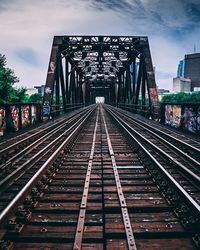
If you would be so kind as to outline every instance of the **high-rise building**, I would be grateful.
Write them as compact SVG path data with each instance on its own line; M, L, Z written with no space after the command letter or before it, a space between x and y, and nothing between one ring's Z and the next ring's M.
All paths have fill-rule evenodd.
M177 73L177 77L183 77L187 79L189 78L191 81L191 91L194 91L194 88L199 87L200 87L200 53L195 53L193 54L187 54L183 60L180 60L178 67Z
M191 91L191 80L186 78L180 77L175 77L177 78L173 78L173 92L176 93L182 92L186 92L186 93Z
M178 67L177 73L177 77L184 77L184 70L185 64L185 60L183 59L184 60L180 60Z
M191 87L192 91L193 91L195 87L200 87L200 53L194 53L196 54L191 54L185 55L185 62L184 77L186 78L190 78L191 80Z

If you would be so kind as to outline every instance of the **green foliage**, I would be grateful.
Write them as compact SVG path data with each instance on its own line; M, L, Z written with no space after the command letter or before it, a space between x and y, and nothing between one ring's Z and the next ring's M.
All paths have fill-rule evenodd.
M14 88L13 93L11 97L11 102L16 102L25 103L27 99L26 96L26 88L22 88L24 87L20 88Z
M43 99L43 98L42 94L37 93L32 95L29 97L29 98L28 102L41 103L42 103Z
M15 76L15 75L14 71L6 67L7 62L6 61L5 55L0 54L0 102L24 102L26 90L25 88L18 88L14 87L14 84L18 82L19 82L19 78Z
M176 94L171 94L167 95L162 98L161 103L181 103L179 104L184 103L195 103L200 102L200 92L185 93L181 92Z

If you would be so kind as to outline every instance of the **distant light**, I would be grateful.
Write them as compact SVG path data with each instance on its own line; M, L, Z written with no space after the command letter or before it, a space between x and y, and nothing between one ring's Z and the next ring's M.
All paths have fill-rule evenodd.
M105 101L105 97L96 97L95 100L96 103L104 103Z

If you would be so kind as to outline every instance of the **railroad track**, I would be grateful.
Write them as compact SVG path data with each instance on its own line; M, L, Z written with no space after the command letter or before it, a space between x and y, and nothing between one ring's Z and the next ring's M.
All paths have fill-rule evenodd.
M102 106L98 106L95 111L90 115L70 133L66 139L32 177L14 199L0 214L0 222L2 226L1 235L2 240L0 244L2 249L85 249L171 249L197 249L199 242L199 213L198 206L196 207L190 194L186 197L181 187L173 177L165 171L161 164L154 157L122 122L117 116L106 107L106 111Z
M109 111L116 117L114 118L118 120L139 140L154 157L158 161L160 162L167 172L169 172L172 177L191 195L198 204L200 204L200 198L199 194L200 188L200 149L191 147L190 148L188 143L188 151L185 152L185 142L173 139L173 142L170 142L171 134L168 139L160 136L164 133L163 130L159 136L159 131L151 126L131 118L125 115L114 108L109 107ZM197 160L193 158L194 154L199 159ZM165 133L165 137L168 135Z
M48 160L49 156L60 146L65 139L78 124L86 117L90 114L93 108L88 108L74 115L70 118L62 120L62 124L56 122L57 126L52 128L52 130L47 132L35 141L29 145L2 164L0 166L1 173L0 176L0 211L11 201L20 190L37 171L41 167L44 162Z
M143 118L145 117L140 116L136 116L131 113L127 111L114 108L115 112L119 113L122 115L124 115L132 120L132 122L141 123L139 124L143 126L146 128L151 130L161 136L168 141L179 147L180 147L195 159L199 161L200 161L200 141L193 138L191 138L182 134L177 131L172 130L166 127L161 126L161 125L156 122ZM111 105L110 108L113 108Z
M82 110L84 111L87 108L84 108L70 113L64 117L56 119L50 122L44 124L32 130L26 132L14 137L0 143L0 164L4 163L13 156L17 154L15 153L21 152L22 149L24 149L32 143L33 143L40 138L53 130L64 123L68 121L68 119L72 118Z

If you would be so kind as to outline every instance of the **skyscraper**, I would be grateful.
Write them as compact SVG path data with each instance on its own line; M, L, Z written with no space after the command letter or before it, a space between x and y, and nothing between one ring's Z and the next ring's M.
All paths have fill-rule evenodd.
M191 54L185 55L185 59L184 76L186 78L190 78L191 80L191 87L192 91L193 91L195 87L200 87L200 53L193 53L195 54Z
M183 59L184 60L180 60L178 67L177 73L177 77L184 77L184 70L185 64L185 60Z
M192 54L187 54L183 60L180 60L178 67L177 73L177 77L189 79L191 80L191 91L194 91L194 88L200 87L200 53L196 53Z
M191 91L191 80L187 78L181 77L175 77L177 78L173 78L173 92L176 93L182 92L187 93Z

